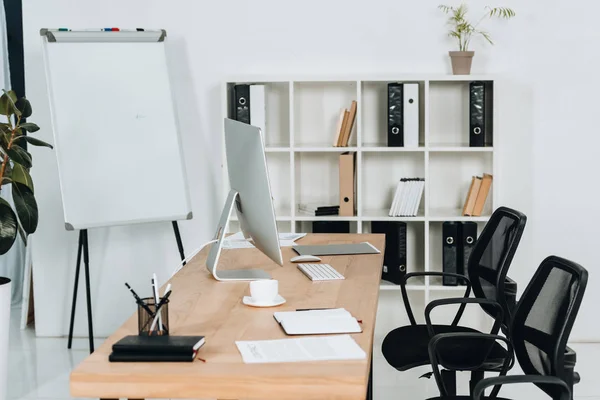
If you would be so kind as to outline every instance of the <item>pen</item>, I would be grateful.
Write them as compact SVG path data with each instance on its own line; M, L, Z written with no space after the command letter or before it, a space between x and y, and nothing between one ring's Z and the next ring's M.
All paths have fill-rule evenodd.
M161 300L157 306L156 311L156 316L155 316L149 331L151 333L154 329L156 327L156 323L161 319L161 314L160 310L164 304L165 304L172 292L170 289L170 283L166 288L170 290L169 291L165 293L164 297ZM160 326L159 325L159 330L162 331L162 324L163 323L159 322Z
M151 309L146 305L143 301L131 287L128 283L125 283L126 286L135 298L137 304L141 306L145 311L149 313L149 314L152 318L155 316Z
M309 308L307 309L296 309L296 311L305 311L322 310L329 310L333 308Z
M153 274L152 283L152 288L155 301L156 313L158 315L159 329L160 330L162 330L162 318L161 316L158 312L159 303L160 299L159 300L158 286L158 282L157 278L156 273Z

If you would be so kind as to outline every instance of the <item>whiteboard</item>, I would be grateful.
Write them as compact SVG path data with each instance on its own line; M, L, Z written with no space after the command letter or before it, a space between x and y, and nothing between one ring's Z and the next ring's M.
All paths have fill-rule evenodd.
M173 95L171 90L165 52L164 31L146 32L53 32L42 30L42 41L55 148L62 199L65 227L69 230L157 221L192 219L192 214Z

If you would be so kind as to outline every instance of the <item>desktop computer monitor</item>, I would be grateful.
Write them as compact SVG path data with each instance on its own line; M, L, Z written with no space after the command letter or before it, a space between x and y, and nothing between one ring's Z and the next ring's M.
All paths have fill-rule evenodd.
M225 128L225 146L230 187L230 191L224 206L214 238L217 242L212 245L207 261L207 268L217 280L223 281L230 280L247 280L270 279L270 275L263 270L251 269L229 270L217 270L223 240L233 207L235 207L242 232L246 238L251 239L254 246L277 264L283 265L283 261L280 247L264 149L264 142L260 128L226 118L224 122Z

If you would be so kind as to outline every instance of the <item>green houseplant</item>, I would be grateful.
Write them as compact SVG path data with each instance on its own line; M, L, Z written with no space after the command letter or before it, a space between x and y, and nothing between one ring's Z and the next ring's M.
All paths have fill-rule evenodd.
M513 18L516 14L512 9L504 7L499 7L493 8L486 5L483 16L475 23L470 22L467 18L468 8L464 3L457 7L442 5L438 6L440 10L449 16L448 23L451 27L448 35L457 40L459 47L459 51L450 51L449 54L451 58L453 71L454 75L465 74L470 74L474 51L469 51L469 46L474 35L482 36L486 41L493 45L491 38L488 32L481 30L479 27L484 20L494 18L506 19L507 20Z
M18 99L14 91L5 91L0 98L0 115L6 116L6 122L0 122L0 157L1 161L0 172L0 193L10 184L15 209L4 199L0 197L0 255L7 253L14 244L18 233L26 245L28 235L34 233L38 223L38 209L34 194L34 186L29 171L32 166L32 155L23 148L25 143L36 146L44 146L52 148L51 145L26 134L38 131L39 127L33 122L23 122L32 115L32 108L30 103L25 97Z
M25 97L18 99L14 91L5 91L0 98L0 115L6 116L5 121L0 121L0 194L6 194L6 189L11 191L14 207L4 198L0 197L0 257L8 252L15 242L18 234L27 245L27 235L35 232L38 222L38 209L34 194L34 186L29 171L32 166L32 155L24 148L26 143L36 146L52 147L51 145L26 134L37 132L39 128L35 123L24 120L32 115L32 108L30 103ZM8 337L11 300L11 280L6 277L0 277L0 398L4 398L2 391L6 387L8 351Z

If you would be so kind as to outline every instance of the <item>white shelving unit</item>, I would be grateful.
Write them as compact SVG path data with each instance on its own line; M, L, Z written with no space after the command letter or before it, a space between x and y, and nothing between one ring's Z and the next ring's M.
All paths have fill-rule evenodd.
M311 232L311 221L350 221L351 232L362 233L370 232L370 221L407 221L408 271L441 271L441 230L443 221L476 221L480 232L497 204L499 181L497 160L498 136L497 102L494 98L494 147L469 148L468 89L470 81L493 81L496 94L499 82L492 76L400 75L355 77L271 77L245 76L232 78L223 84L223 116L229 116L231 88L237 83L263 83L266 87L267 127L265 137L266 153L278 224L281 231ZM387 85L391 82L418 82L420 89L420 144L419 148L387 147ZM339 204L338 155L345 151L357 152L357 215L352 217L317 217L298 211L298 203ZM388 212L397 182L401 177L424 177L427 184L417 217L389 217ZM494 177L492 192L481 217L462 217L461 211L472 176L490 172ZM352 100L358 101L357 119L347 148L336 148L332 144L340 109L349 108ZM442 286L438 279L427 278L408 283L408 290L414 295L423 295L424 305L439 292L464 291L463 287ZM399 286L382 282L382 291L398 291ZM233 222L231 230L239 228Z

